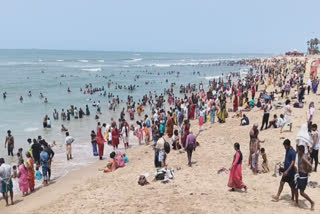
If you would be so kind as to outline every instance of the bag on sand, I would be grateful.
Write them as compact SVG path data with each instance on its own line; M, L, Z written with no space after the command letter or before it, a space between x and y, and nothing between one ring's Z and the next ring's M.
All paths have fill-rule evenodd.
M163 138L165 142L164 145L164 149L167 154L171 153L170 152L170 144Z
M138 182L139 185L143 186L149 184L149 183L144 175L140 175Z

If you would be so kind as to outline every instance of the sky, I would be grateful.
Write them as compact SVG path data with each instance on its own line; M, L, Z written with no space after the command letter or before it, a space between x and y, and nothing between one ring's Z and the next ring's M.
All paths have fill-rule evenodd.
M301 51L306 51L306 41L312 37L320 37L320 0L51 0L0 0L0 49L27 49L31 48L44 49L91 50L118 51L184 52L217 53L282 53L295 48Z

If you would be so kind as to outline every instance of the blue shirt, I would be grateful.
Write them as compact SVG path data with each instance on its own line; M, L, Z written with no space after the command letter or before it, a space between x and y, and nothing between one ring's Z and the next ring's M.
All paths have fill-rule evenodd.
M284 166L284 170L287 170L291 164L292 161L296 162L295 161L296 157L296 153L294 149L292 147L287 151L286 152ZM295 168L293 166L289 172L288 171L288 176L294 176L295 172Z
M36 174L37 180L41 180L42 179L42 175L40 171L36 171Z

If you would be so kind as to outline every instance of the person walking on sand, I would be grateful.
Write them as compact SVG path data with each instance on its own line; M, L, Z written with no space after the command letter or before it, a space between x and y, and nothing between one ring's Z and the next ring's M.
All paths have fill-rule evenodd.
M188 166L191 167L192 165L192 160L191 162L192 156L192 152L195 151L195 150L197 146L196 139L199 134L196 137L192 132L191 130L187 137L185 147L186 152L187 150Z
M281 170L283 173L283 175L281 179L279 189L278 187L278 192L276 196L272 196L275 201L279 201L279 199L285 183L288 183L291 189L291 200L294 201L294 191L295 193L294 184L294 177L296 172L295 165L296 154L295 150L291 147L291 143L289 139L285 139L287 140L284 140L283 144L286 151L285 155L284 168L280 168L280 172Z
M13 199L13 185L12 181L13 173L12 167L10 165L6 164L4 158L0 158L0 176L1 190L3 197L4 198L6 202L6 206L9 206L8 199L8 192L10 192L11 205L12 205L14 204Z
M234 146L234 148L236 152L234 156L232 164L229 170L230 170L230 173L228 185L231 189L230 191L235 191L235 189L244 189L246 193L247 191L247 186L243 183L242 178L242 162L243 158L242 153L240 150L240 145L239 143L235 143Z
M14 138L11 134L11 132L9 129L7 132L8 135L5 140L5 148L7 147L8 152L8 156L10 156L10 154L13 158L14 154L13 156L14 142Z
M300 190L300 195L306 199L311 203L311 210L314 210L314 206L315 204L308 195L304 192L307 186L308 182L308 173L312 171L312 165L308 159L307 155L305 153L305 149L304 145L300 145L299 147L298 145L298 176L297 181L295 187L296 191L295 189L296 206L299 207L298 198L298 190Z
M284 122L280 130L280 133L282 133L282 130L285 125L289 124L290 128L290 133L292 130L292 122L291 118L292 110L290 104L290 100L288 100L290 99L286 100L284 108Z
M313 139L313 143L310 149L310 150L311 163L312 165L314 160L315 166L314 171L317 172L318 161L319 145L320 136L319 138L319 132L317 128L317 124L312 124L311 127L311 131L312 131L311 135Z
M73 159L72 158L72 143L74 142L74 138L71 136L69 136L69 132L66 132L66 136L65 140L66 148L67 160Z

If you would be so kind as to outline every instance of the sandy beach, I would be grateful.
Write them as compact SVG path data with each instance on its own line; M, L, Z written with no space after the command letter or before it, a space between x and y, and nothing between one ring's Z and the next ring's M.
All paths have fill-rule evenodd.
M199 135L198 140L200 144L193 155L194 164L191 168L187 166L187 153L171 150L167 157L168 168L174 169L175 178L165 185L158 181L153 181L156 170L154 166L154 152L151 146L140 146L127 151L130 163L114 172L105 174L97 170L106 165L107 160L97 162L80 170L74 171L62 178L53 181L49 186L38 189L35 193L23 198L19 195L15 195L15 206L4 207L4 200L0 201L1 214L10 213L18 214L23 213L123 213L249 213L257 212L262 213L311 213L309 203L300 197L300 209L292 206L289 186L286 183L279 202L272 201L272 195L276 195L281 177L272 177L275 164L284 160L285 150L282 144L284 139L290 139L292 145L295 149L295 138L302 124L306 124L306 114L309 103L314 100L316 109L314 123L320 124L319 104L317 95L311 93L306 95L304 108L293 108L293 127L292 132L288 132L288 128L280 135L280 129L271 128L260 132L259 138L266 141L260 146L265 148L268 157L270 173L254 175L248 166L249 140L249 132L254 122L261 124L263 112L256 108L246 114L250 119L250 126L239 126L240 119L231 117L234 113L230 113L226 123L205 124L203 132ZM218 174L217 172L221 167L229 168L232 162L234 153L233 144L239 141L243 155L243 181L248 187L248 194L241 191L229 192L227 186L229 175L225 173ZM314 213L319 213L320 209L319 185L315 188L307 187L306 192L316 203ZM144 186L137 185L139 175L148 173L147 179L151 184ZM320 181L319 172L310 174L309 181ZM198 123L195 119L190 126L194 133L198 133ZM283 109L273 109L270 115L283 113ZM311 65L307 64L306 79ZM228 107L231 105L228 99Z

